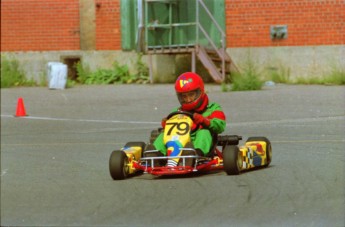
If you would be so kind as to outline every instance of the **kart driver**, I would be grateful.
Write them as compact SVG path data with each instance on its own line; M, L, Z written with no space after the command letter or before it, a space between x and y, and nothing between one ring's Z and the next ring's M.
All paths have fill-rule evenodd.
M209 100L204 88L204 83L201 77L195 73L187 72L180 75L175 82L175 90L181 106L175 110L187 111L193 113L193 123L191 135L191 138L194 148L199 156L208 156L211 149L213 139L213 135L222 133L226 126L226 117L219 104L215 103L209 103ZM153 144L155 148L161 152L164 156L168 153L163 141L163 132L156 139ZM163 129L167 119L163 117L162 124Z

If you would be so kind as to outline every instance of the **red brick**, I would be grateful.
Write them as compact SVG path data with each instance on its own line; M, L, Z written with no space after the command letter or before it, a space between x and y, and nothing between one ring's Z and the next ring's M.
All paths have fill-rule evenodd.
M292 46L315 45L337 45L345 43L345 4L343 0L316 1L304 0L225 0L227 47L268 46ZM1 51L21 51L32 50L36 51L53 50L79 50L80 46L79 25L79 0L1 0ZM120 0L95 0L95 3L101 4L101 8L96 8L96 50L121 50ZM270 25L276 25L283 24L288 25L288 38L284 40L271 40L269 32Z

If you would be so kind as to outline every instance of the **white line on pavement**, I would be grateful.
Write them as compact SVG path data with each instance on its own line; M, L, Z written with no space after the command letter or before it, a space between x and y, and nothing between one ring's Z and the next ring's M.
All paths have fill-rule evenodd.
M308 122L318 122L334 120L345 120L345 116L326 116L324 117L312 117L308 118L290 119L270 120L266 121L262 121L240 122L235 122L227 123L227 127L234 126L260 125L265 124L273 124L290 123L297 122L295 123ZM19 117L22 118L34 120L38 120L59 121L72 121L81 122L104 123L114 123L135 124L160 124L160 122L140 121L128 121L112 120L108 120L86 119L75 119L63 118L59 118L32 116L28 116L24 117ZM12 115L1 115L2 118L18 118Z

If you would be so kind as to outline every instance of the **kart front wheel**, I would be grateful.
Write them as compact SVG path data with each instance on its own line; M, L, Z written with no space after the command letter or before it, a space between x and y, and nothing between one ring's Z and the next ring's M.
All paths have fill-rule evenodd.
M144 142L127 142L124 147L140 147L141 149L141 157L145 149L146 145L146 143Z
M229 175L236 175L240 174L240 171L242 167L243 161L241 153L238 147L239 146L227 145L224 149L222 153L223 153L223 164L225 172Z
M109 168L112 179L116 180L120 180L125 179L128 175L129 173L128 158L124 151L118 150L116 150L112 152L109 160Z

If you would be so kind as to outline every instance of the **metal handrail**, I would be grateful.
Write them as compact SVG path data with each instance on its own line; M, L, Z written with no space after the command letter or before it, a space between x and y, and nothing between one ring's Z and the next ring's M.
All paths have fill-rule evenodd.
M215 43L207 33L204 28L199 21L200 9L201 8L205 11L209 18L215 26L221 37L221 48L225 53L226 43L226 37L225 33L212 14L206 5L203 0L195 0L196 6L196 14L195 23L191 22L187 23L172 23L171 18L172 11L170 6L169 9L169 24L163 24L165 25L157 24L149 24L148 19L148 8L147 4L150 2L172 3L172 1L158 0L145 0L145 40L146 46L145 48L147 52L149 47L155 49L164 49L164 47L160 45L156 46L148 46L148 29L156 29L172 28L188 26L195 26L195 30L196 34L195 39L195 43L189 43L188 46L193 45L197 51L199 45L201 46L199 41L200 39L200 33L202 33L209 43L213 48L222 61L222 78L225 79L225 57L222 52L220 52ZM169 44L172 45L171 35L169 38ZM174 46L182 47L185 45L183 44L179 44ZM192 53L195 56L194 50Z
M214 18L210 11L209 11L207 7L203 1L204 0L195 0L197 1L201 4L209 16L212 21L213 21L216 26L218 30L222 35L222 37L225 37L225 33L224 32L218 23Z
M195 45L199 45L199 34L198 30L201 28L203 29L203 33L214 48L217 49L215 44L213 41L206 33L199 21L199 4L203 8L211 20L212 22L216 27L221 36L222 49L223 48L225 48L225 36L226 36L224 32L218 23L214 18L212 14L206 5L203 0L196 0L196 22L178 23L172 23L170 20L168 24L161 24L149 23L147 19L148 19L147 15L148 13L147 9L148 9L147 5L145 5L145 32L146 30L145 38L146 38L145 42L148 43L148 35L147 31L151 29L160 28L185 27L183 26L196 26L196 40ZM157 0L145 0L146 4L150 2L160 2L171 3L171 1ZM169 9L169 14L172 14L171 9ZM169 15L169 21L171 18L170 17Z
M199 22L199 4L203 7L206 12L213 23L216 27L220 33L222 38L221 39L222 49L225 50L225 38L226 36L224 32L221 28L220 26L214 18L210 11L208 9L203 0L196 0L196 11L197 9L196 16L197 26L202 32L205 36L209 42L215 50L218 55L222 60L222 77L225 78L225 57L221 54L213 41L206 32L205 30ZM196 38L197 42L196 45L199 45L199 35L198 28L196 32L197 36Z

